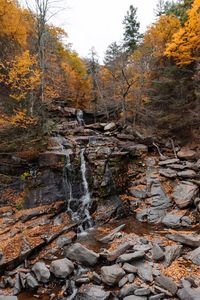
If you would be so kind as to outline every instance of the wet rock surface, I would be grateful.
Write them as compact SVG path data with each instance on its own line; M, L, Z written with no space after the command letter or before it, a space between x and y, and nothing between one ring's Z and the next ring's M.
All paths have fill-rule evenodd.
M93 251L89 250L80 244L78 242L67 249L65 254L69 259L74 260L81 263L85 265L93 266L94 265L98 262L99 256L98 254Z
M161 155L157 154L157 149L151 140L134 133L133 128L124 128L117 122L98 123L85 125L83 120L77 117L77 110L62 107L60 112L63 117L62 123L55 126L53 136L49 138L46 150L35 157L33 162L8 154L0 155L1 164L0 170L12 184L16 183L14 192L0 196L3 205L0 209L0 270L2 275L0 283L0 293L5 300L18 300L32 299L32 295L43 300L49 299L131 299L136 300L146 299L150 300L163 299L199 299L200 291L199 268L200 262L199 209L200 186L198 152L192 149L176 147L174 154L174 149L164 148ZM9 199L23 190L27 191L24 204L25 209L17 204L10 203ZM94 229L83 236L77 234L95 225Z

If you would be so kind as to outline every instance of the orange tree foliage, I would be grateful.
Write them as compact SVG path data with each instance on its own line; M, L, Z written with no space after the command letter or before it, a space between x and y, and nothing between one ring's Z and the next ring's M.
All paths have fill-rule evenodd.
M87 73L87 68L83 60L80 59L77 54L64 44L63 41L67 36L63 29L53 26L45 25L45 71L44 77L42 77L38 52L37 25L36 15L31 13L27 10L22 9L16 0L0 0L0 89L1 113L0 126L9 124L24 127L34 123L38 117L45 117L42 113L46 104L58 99L66 100L70 102L75 106L86 106L90 98L91 81ZM43 78L45 85L44 91L45 97L44 96L45 103L41 103L41 84Z
M172 41L170 41L165 52L166 56L171 57L176 61L177 65L188 65L195 61L200 61L200 0L195 0L191 8L188 12L188 20L184 25L178 32L173 35Z
M21 101L26 99L29 94L37 89L39 85L39 81L40 75L39 71L36 66L37 64L36 57L31 55L27 49L22 55L16 57L13 61L5 63L6 64L1 64L1 68L0 71L2 71L0 75L0 81L9 88L10 92L10 97L17 101Z
M172 15L162 15L155 24L152 25L147 31L144 36L144 43L149 49L152 54L155 58L159 58L163 56L167 43L169 43L170 42L173 35L175 33L180 29L180 22L176 16Z
M27 20L27 12L24 10L20 9L17 5L16 1L12 0L11 1L5 0L0 0L0 44L3 45L5 50L9 52L10 49L15 52L15 51L21 49L19 48L25 49L27 46L27 38L28 32L30 28L30 24ZM3 49L1 49L1 52L3 52Z
M46 49L47 52L46 57L45 87L45 100L47 103L51 102L55 99L61 99L70 101L74 106L84 106L88 100L90 93L90 80L87 73L87 69L85 64L75 52L68 48L64 46L62 41L67 35L61 28L49 27L49 38L47 42Z

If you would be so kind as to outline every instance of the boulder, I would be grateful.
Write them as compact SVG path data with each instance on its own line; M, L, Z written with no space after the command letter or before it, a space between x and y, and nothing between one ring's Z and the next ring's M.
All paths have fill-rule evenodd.
M108 253L107 256L107 260L109 261L113 261L117 259L117 258L125 252L132 247L132 243L128 242L127 243L121 244L120 244L118 248L117 248L113 251Z
M95 253L95 252L88 249L79 243L75 243L65 251L65 255L70 259L78 262L88 266L93 266L97 263L99 258L99 254Z
M135 275L132 273L131 273L127 275L128 281L129 283L133 283L135 279Z
M197 175L195 171L191 170L185 170L177 173L179 177L184 178L192 179L196 177Z
M141 244L143 245L139 244L135 244L137 245L134 245L133 250L138 251L142 251L147 252L152 249L152 246L149 244Z
M197 195L199 191L199 190L198 186L190 182L180 182L175 188L172 195L175 202L179 208L184 208L193 203L193 201Z
M188 234L182 234L176 233L178 234L167 234L166 236L167 238L180 243L186 245L193 247L199 247L200 245L200 235Z
M154 182L151 186L150 194L151 198L150 197L149 204L153 207L154 207L158 209L162 209L169 208L171 205L170 200L160 182L158 181L159 182Z
M140 259L144 257L145 256L145 252L143 251L136 251L132 253L122 254L122 255L118 257L117 261L118 263L121 262L128 262Z
M115 129L116 127L116 123L112 122L110 123L109 123L104 127L104 131L111 131Z
M135 290L136 290L140 287L139 286L133 283L134 284L129 284L124 287L120 290L119 295L120 299L124 299L124 297L131 295L133 295Z
M173 211L172 213L168 213L162 220L162 224L170 228L180 228L181 226L186 227L190 227L192 223L192 221L190 217L186 216L184 216L184 211L182 214L181 211Z
M128 281L128 276L124 276L118 283L119 288L123 287Z
M147 196L147 192L146 187L142 186L138 186L140 187L133 187L129 189L129 192L131 196L141 199L145 199Z
M185 256L186 258L186 259L190 260L196 265L200 266L200 247L198 247L198 248L190 252Z
M159 261L163 260L165 256L164 252L159 245L154 243L153 245L152 252L152 257L154 261Z
M105 266L101 268L101 277L103 282L110 286L116 285L122 278L125 274L125 272L119 265L115 264L116 265L109 266Z
M151 292L149 288L140 288L136 290L135 290L134 294L137 296L148 296Z
M138 272L137 272L139 277L144 281L147 282L152 282L153 280L153 271L152 266L148 263L143 263L141 264L140 264L138 268Z
M162 275L158 276L157 276L155 280L155 283L168 291L173 295L175 295L178 289L178 288L175 282L170 278L166 276Z
M73 238L72 237L62 236L61 236L57 239L56 244L57 244L59 248L63 248L63 247L68 245L72 243Z
M105 291L102 286L93 285L89 285L90 284L86 285L82 285L80 289L78 291L74 299L77 300L106 300L110 297L110 293L109 291Z
M171 213L167 214L166 215L162 220L162 223L166 226L172 228L179 228L181 224L180 225L181 220L181 216L180 215L176 215Z
M159 166L164 166L178 163L179 161L180 160L175 158L173 159L169 159L159 162Z
M196 157L196 152L192 150L186 148L182 148L177 154L178 157L182 159L189 160L194 160Z
M184 287L184 288L179 290L177 294L177 297L178 295L179 299L184 300L199 300L200 298L200 288L194 289L193 289L189 287Z
M175 178L177 176L177 172L169 168L165 169L161 169L159 170L159 174L167 178Z
M45 263L43 262L38 262L36 263L35 263L32 269L32 270L35 274L38 281L41 282L45 283L49 281L50 276L50 272L48 268L47 268Z
M36 279L29 273L26 275L26 283L28 287L28 288L33 289L39 288L38 287L39 285Z
M128 263L125 263L122 268L128 273L137 273L137 268L134 266Z
M50 270L54 275L55 277L60 278L65 278L69 275L74 271L74 265L69 259L65 258L63 259L61 259L53 261L50 266Z
M169 246L165 247L165 256L164 265L167 267L171 265L173 261L179 257L181 255L182 245L175 245L173 246Z

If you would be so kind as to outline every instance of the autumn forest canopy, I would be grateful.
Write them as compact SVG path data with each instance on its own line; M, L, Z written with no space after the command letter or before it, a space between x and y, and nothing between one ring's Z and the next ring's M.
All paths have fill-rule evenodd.
M198 138L200 102L200 0L187 0L171 1L159 0L155 9L156 19L143 34L140 30L140 24L137 17L137 9L133 6L129 7L122 23L124 34L122 41L115 41L107 48L103 64L99 63L95 50L91 49L89 56L85 58L80 58L67 42L67 33L61 28L56 27L48 21L52 3L47 0L34 0L34 8L22 8L17 1L0 0L0 124L1 130L29 130L46 134L50 130L47 110L60 103L65 103L69 106L84 109L93 113L95 121L99 113L104 115L105 120L113 118L125 123L129 122L134 126L138 126L154 132L159 132L173 137L183 132Z

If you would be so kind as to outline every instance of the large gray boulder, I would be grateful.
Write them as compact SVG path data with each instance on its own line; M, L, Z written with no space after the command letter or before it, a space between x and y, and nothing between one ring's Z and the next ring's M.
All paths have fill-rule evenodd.
M26 283L28 287L28 288L33 289L37 289L39 285L37 280L32 276L33 275L29 273L27 274L26 275Z
M189 287L184 287L184 288L179 290L177 294L177 297L178 295L179 299L184 300L199 300L200 298L200 288L194 289L193 289Z
M78 262L88 266L93 266L97 263L99 258L99 254L98 254L93 251L88 249L79 243L75 243L75 244L68 248L65 253L66 257L67 257L70 259Z
M172 228L179 228L181 225L181 217L182 217L181 215L177 215L172 213L169 213L162 219L162 223L166 226Z
M167 178L175 178L177 176L177 172L176 171L169 168L165 168L167 169L161 169L159 170L159 174Z
M190 182L182 182L176 186L173 192L173 195L172 195L175 202L179 208L184 208L193 203L193 201L197 195L199 191L199 190L198 186Z
M184 211L182 214L181 211L174 211L171 213L167 213L165 217L162 220L162 224L170 228L190 227L192 224L192 219L190 217L186 216L184 216Z
M173 246L166 246L165 249L165 256L164 265L167 267L171 265L174 260L175 260L181 255L182 245L175 245Z
M190 260L196 265L200 266L200 247L198 247L198 248L190 252L186 255L186 259Z
M157 277L156 276L155 283L157 284L168 291L173 295L175 295L178 289L178 288L175 282L170 278L166 276L162 275L161 275Z
M134 266L128 263L125 263L122 268L128 273L137 273L137 267Z
M174 158L172 159L167 159L159 162L159 166L165 166L177 163L179 163L179 159Z
M200 245L200 235L188 234L182 234L177 233L175 234L167 234L166 236L167 238L180 243L186 245L190 246L196 248L194 247L199 247Z
M152 282L153 280L153 270L152 265L151 265L148 263L144 263L140 264L138 268L138 272L137 272L139 277L144 281L147 282Z
M101 273L102 281L108 285L111 286L118 284L118 283L122 278L125 274L125 272L119 265L115 264L116 265L109 266L105 266L101 268Z
M195 178L197 175L195 171L191 170L183 170L185 171L178 172L178 176L182 178L186 178L191 179Z
M38 281L45 283L49 281L50 276L50 272L48 268L47 268L45 263L43 262L39 262L35 263L32 269L32 270L35 274Z
M163 260L165 256L164 252L159 245L154 243L152 249L152 257L154 261L159 261Z
M119 294L120 300L121 298L124 299L124 297L131 295L133 295L135 291L136 290L140 287L139 286L133 283L131 284L129 284L125 286L120 290Z
M104 131L111 131L115 129L116 127L116 123L112 122L110 123L109 123L104 127Z
M177 154L178 157L182 159L190 160L194 160L196 157L196 152L192 150L186 148L182 148Z
M65 278L69 275L74 271L74 265L69 259L65 258L63 259L61 259L53 261L50 266L50 270L54 275L55 277L60 278Z
M77 295L75 296L75 300L107 300L110 296L110 292L104 290L102 286L92 285L82 285L80 289L78 291Z
M117 262L128 262L140 259L144 257L145 256L145 252L143 251L136 251L132 253L122 254L122 255L118 257Z

